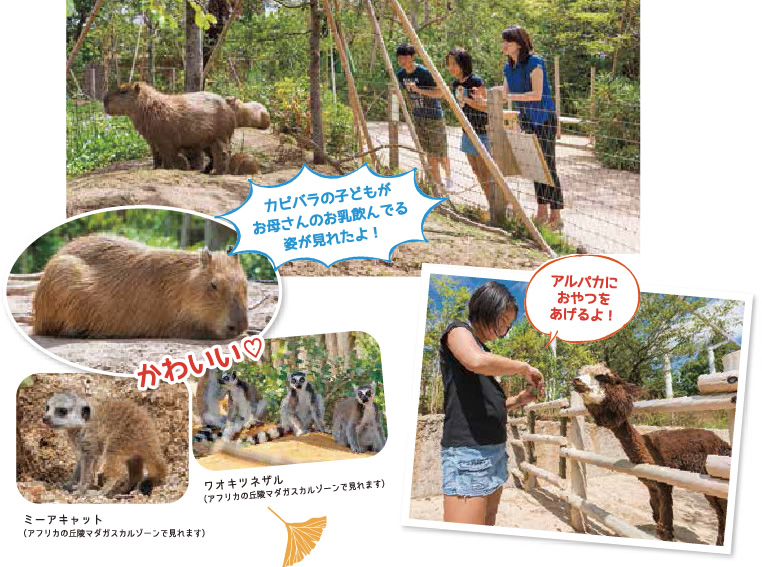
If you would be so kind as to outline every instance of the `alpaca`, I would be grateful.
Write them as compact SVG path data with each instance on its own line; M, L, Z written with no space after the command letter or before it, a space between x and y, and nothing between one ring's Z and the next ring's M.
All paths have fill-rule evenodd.
M629 460L637 464L653 464L693 472L707 474L705 464L707 455L731 455L731 446L713 433L703 429L660 430L645 434L640 434L628 420L633 408L633 400L639 389L635 386L625 382L603 364L583 367L572 382L574 390L580 394L587 409L596 424L610 429L620 442ZM657 526L657 535L661 540L674 540L672 486L664 483L641 479L649 491L653 518ZM717 514L718 530L716 545L723 545L727 504L727 500L714 496L704 495Z

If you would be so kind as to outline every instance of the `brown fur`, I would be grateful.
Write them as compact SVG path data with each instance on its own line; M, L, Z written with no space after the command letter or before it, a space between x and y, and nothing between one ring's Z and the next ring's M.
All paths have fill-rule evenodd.
M610 429L620 442L629 460L637 464L653 464L707 475L705 463L708 455L731 455L731 446L711 431L690 428L656 431L641 435L628 420L633 408L633 398L641 391L638 387L627 383L603 364L582 368L579 374L590 374L603 388L606 397L599 403L584 403L596 424ZM672 496L672 485L648 480L641 480L649 490L653 518L657 525L657 535L664 540L674 540ZM712 496L704 495L716 513L718 524L717 545L723 545L726 515L727 500ZM580 380L575 378L572 385L577 392L583 395L591 390Z
M254 175L260 173L259 163L254 155L243 153L236 153L231 157L228 170L228 173L235 175Z
M190 166L186 153L201 154L206 148L211 150L215 173L225 172L228 156L227 149L236 125L235 113L221 96L208 92L196 92L173 95L164 94L143 82L122 84L119 88L108 93L104 99L105 110L108 114L129 116L138 132L147 140L152 150L155 166L167 168L187 170Z
M86 470L78 492L84 493L95 480L97 469L102 468L103 480L102 495L111 497L120 492L129 492L138 487L148 495L154 487L166 478L167 466L153 421L145 409L128 400L83 400L90 408L90 416L83 428L67 429L69 442L78 454L78 461ZM125 472L128 472L127 485L119 487L124 482ZM144 466L147 474L143 478Z
M236 256L229 257L223 252L193 252L153 248L122 238L100 235L80 237L64 246L47 263L34 297L34 334L76 337L130 337L220 339L236 337L247 330L247 283L244 272Z
M236 119L236 127L251 127L263 130L267 129L270 124L270 116L265 106L257 102L244 102L235 97L226 97L225 99L229 106L234 110Z

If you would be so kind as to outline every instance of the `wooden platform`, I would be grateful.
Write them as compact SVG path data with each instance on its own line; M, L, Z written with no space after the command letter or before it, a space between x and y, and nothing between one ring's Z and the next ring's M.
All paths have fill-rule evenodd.
M334 443L332 436L320 433L310 433L299 437L290 435L260 445L242 446L236 448L236 454L231 454L225 448L214 454L196 459L200 464L210 470L226 470L274 466L269 463L275 460L287 461L281 464L299 464L372 457L377 454L372 452L360 453L353 453L349 448Z

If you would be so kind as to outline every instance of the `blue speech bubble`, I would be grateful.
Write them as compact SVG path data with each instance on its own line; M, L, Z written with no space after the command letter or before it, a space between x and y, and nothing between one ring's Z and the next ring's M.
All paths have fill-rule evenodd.
M378 175L367 164L344 176L324 176L312 170L305 164L296 176L288 182L269 187L256 185L250 180L250 192L245 202L237 208L217 217L231 222L237 233L237 241L232 254L250 252L265 255L277 270L284 263L297 260L311 260L328 267L340 261L354 259L377 259L390 262L394 249L401 244L418 241L428 242L423 233L423 223L434 207L447 200L431 197L421 192L416 183L415 170L389 177Z

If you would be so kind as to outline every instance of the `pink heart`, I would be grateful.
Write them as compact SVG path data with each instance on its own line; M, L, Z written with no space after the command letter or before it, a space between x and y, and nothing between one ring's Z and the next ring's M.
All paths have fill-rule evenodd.
M262 351L263 343L262 339L258 337L254 337L252 338L246 338L241 341L241 346L246 353L252 360L257 361ZM252 348L255 352L249 349L251 344ZM253 349L254 345L256 345L256 349Z

